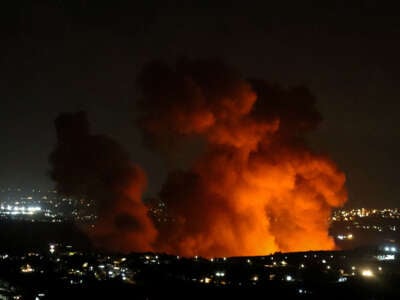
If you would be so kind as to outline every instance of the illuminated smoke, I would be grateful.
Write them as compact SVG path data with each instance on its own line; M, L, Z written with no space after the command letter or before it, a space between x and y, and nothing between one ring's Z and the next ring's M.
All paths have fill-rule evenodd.
M74 197L81 197L95 201L98 218L94 228L87 231L97 247L121 251L147 251L152 249L152 244L156 237L156 231L147 214L147 209L140 199L146 184L146 176L140 168L132 163L127 152L115 141L105 135L94 135L90 133L87 117L85 112L79 112L74 114L61 114L55 121L57 133L57 142L55 150L50 154L50 161L52 166L51 177L56 183L56 187L61 194Z
M309 149L304 141L305 134L316 128L321 118L315 107L315 100L306 88L283 88L258 80L245 80L231 68L217 61L201 61L181 60L173 68L161 62L154 62L145 67L137 80L142 93L140 108L142 113L139 123L152 147L177 150L189 140L198 139L202 147L191 151L197 155L190 166L183 170L171 172L160 193L161 200L165 202L170 216L175 220L161 227L157 245L158 250L185 255L222 256L239 255L259 255L277 251L293 251L319 249L331 249L335 247L333 240L328 234L329 218L332 208L342 206L346 200L346 192L344 188L345 176L330 159Z
M242 255L260 255L278 251L323 250L335 248L333 240L328 234L329 218L332 208L342 206L346 200L345 176L328 157L314 152L307 146L304 139L307 133L317 128L322 118L315 107L315 99L305 87L284 88L259 80L245 80L234 70L219 61L201 61L181 60L173 67L161 62L155 62L146 66L139 75L138 82L142 96L139 105L141 115L138 121L148 145L174 159L174 166L185 167L171 171L159 194L160 198L166 205L169 222L158 225L158 232L148 216L148 211L141 198L146 182L145 173L130 161L129 155L114 141L104 135L91 135L85 113L59 115L56 121L58 143L50 158L52 165L51 175L61 193L69 196L89 198L95 200L99 217L94 231L88 231L98 246L120 251L160 251L183 255L221 256Z

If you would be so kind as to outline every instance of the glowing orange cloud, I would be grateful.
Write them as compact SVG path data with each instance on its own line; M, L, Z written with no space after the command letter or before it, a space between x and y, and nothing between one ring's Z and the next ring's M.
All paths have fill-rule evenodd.
M58 142L50 157L52 165L51 175L62 194L85 197L95 200L99 217L93 230L88 231L97 246L120 251L160 251L182 255L226 256L267 254L276 251L323 250L336 248L333 239L328 235L329 219L332 208L343 206L346 200L345 176L327 156L315 153L307 146L304 137L320 123L321 117L315 107L315 99L305 87L284 88L259 80L246 80L233 69L218 61L201 61L181 60L173 67L161 62L151 63L144 68L137 79L142 96L138 107L141 113L138 123L150 145L179 159L178 165L185 168L171 170L159 194L159 199L165 203L169 221L155 224L142 201L146 180L144 172L130 161L129 155L117 142L103 135L90 134L86 115L82 113L61 115L56 121ZM190 164L182 164L185 156L191 156Z
M172 172L164 185L160 195L174 221L161 227L158 245L160 250L183 255L224 256L239 255L259 255L277 251L289 251L331 249L335 247L333 239L328 235L329 219L332 208L343 205L346 200L345 177L327 157L315 154L306 146L302 136L319 122L320 118L314 107L314 100L307 90L300 88L289 90L273 87L261 81L253 82L244 80L225 65L185 61L173 69L166 66L150 66L144 71L140 80L144 97L143 108L145 113L141 123L146 133L157 139L164 135L174 135L176 140L184 140L188 135L204 140L205 149L185 171ZM168 73L168 77L159 76L160 70ZM146 86L152 86L155 90L147 90Z

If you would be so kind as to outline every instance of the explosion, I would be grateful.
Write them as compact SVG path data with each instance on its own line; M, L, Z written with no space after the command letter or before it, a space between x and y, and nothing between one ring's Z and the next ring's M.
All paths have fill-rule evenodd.
M208 60L199 61L179 60L174 67L162 62L154 62L145 66L138 77L138 85L142 96L138 104L140 115L138 123L149 146L170 158L175 156L175 164L184 168L171 168L158 197L165 205L171 222L154 225L141 198L146 182L145 173L137 166L132 164L126 151L109 137L90 134L86 116L82 113L61 115L56 121L58 143L50 158L53 168L51 174L61 192L67 195L87 197L96 201L99 215L95 230L91 235L96 244L113 250L132 251L159 251L187 256L199 255L209 257L221 256L262 255L278 251L326 250L335 248L334 240L328 234L330 212L333 208L342 206L346 202L345 176L328 157L314 152L305 143L306 134L318 127L321 117L316 109L314 96L304 87L284 88L259 80L247 80L230 67L218 61Z
M160 193L161 200L166 203L169 213L175 221L161 228L157 248L168 252L186 255L219 256L260 255L277 251L296 251L318 249L331 249L335 247L333 239L328 235L329 219L332 208L342 206L346 200L346 192L344 188L345 177L331 160L324 156L313 153L305 144L304 135L317 126L321 118L315 107L315 100L308 90L302 87L284 89L259 80L245 80L228 66L216 61L194 61L182 60L173 69L161 62L155 62L145 67L138 80L143 95L140 104L143 114L139 123L156 148L167 138L179 144L174 150L179 150L179 146L193 138L202 140L203 150L186 170L171 172Z

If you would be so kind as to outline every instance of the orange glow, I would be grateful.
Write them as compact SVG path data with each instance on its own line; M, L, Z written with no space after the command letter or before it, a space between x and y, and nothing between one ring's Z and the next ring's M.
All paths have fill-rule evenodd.
M245 255L262 255L277 251L327 250L336 248L333 239L328 235L329 219L332 208L341 206L346 202L345 176L329 158L313 153L306 145L302 136L317 125L320 119L319 114L315 111L313 98L303 89L284 90L261 85L267 92L259 94L252 84L233 75L214 77L213 69L208 73L202 68L197 72L198 65L189 63L176 72L170 71L171 76L160 83L151 81L158 76L143 77L146 86L162 86L163 90L145 94L147 110L142 124L146 131L157 138L166 135L184 136L191 135L202 138L206 145L205 151L199 155L187 170L170 174L161 192L161 197L175 221L161 229L157 245L158 250L189 256L199 255L209 257ZM169 86L182 89L184 93L169 91ZM255 107L259 101L264 101L259 109ZM162 95L176 95L177 99L166 97Z
M243 130L247 133L242 135L241 127L236 124L228 130L230 137L221 137L218 141L224 140L224 145L232 146L228 152L220 151L206 153L203 157L199 158L192 170L201 178L202 197L210 197L200 199L193 195L185 195L194 199L192 209L200 209L195 215L190 214L188 218L198 218L197 220L187 219L187 223L202 222L202 227L194 234L185 233L179 237L178 247L170 250L183 255L223 256L242 255L260 255L277 251L327 250L335 248L333 239L328 236L329 218L332 207L342 205L346 199L346 194L343 190L345 178L329 159L308 153L273 153L273 164L270 156L266 157L262 151L250 152L255 146L259 135L257 130L250 131L243 125ZM275 124L268 127L262 124L265 133L275 128ZM241 137L248 135L248 139L234 140L231 136ZM211 129L208 135L213 137L214 133ZM195 204L199 202L203 202L200 207ZM214 128L221 134L220 128Z

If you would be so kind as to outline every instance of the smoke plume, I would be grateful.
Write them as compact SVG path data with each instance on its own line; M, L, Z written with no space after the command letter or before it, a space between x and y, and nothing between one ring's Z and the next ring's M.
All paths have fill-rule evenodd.
M335 248L334 241L328 234L329 218L332 208L342 206L346 200L345 176L328 157L313 152L305 143L305 135L318 126L322 118L315 107L315 99L305 87L284 88L259 80L246 80L232 68L218 61L203 61L179 60L173 68L162 62L154 62L147 65L138 77L138 82L142 96L139 107L142 113L139 123L152 147L178 151L179 147L165 147L165 142L181 145L192 139L200 139L203 144L202 151L195 150L196 156L192 164L183 170L171 171L160 193L160 198L166 205L168 213L174 221L162 226L156 244L158 250L185 255L221 256L242 255L259 255L276 251L292 251Z
M343 206L346 200L345 176L327 156L313 152L305 141L306 134L317 128L322 119L316 108L314 96L304 87L283 88L258 79L246 80L237 71L217 60L184 60L177 61L173 67L163 62L153 62L145 66L137 78L141 94L138 123L149 146L177 162L171 170L158 196L166 207L167 221L154 225L141 198L146 184L146 176L140 168L132 163L127 152L108 136L90 134L86 113L64 114L56 118L57 144L50 157L52 165L51 175L62 194L93 199L97 205L98 221L94 230L89 232L97 245L113 250L128 251L160 251L182 255L223 256L260 255L278 251L322 250L336 248L333 239L328 235L329 219L332 208Z
M56 119L57 142L56 147L49 157L52 166L51 177L56 183L56 187L60 193L69 196L91 199L95 200L98 219L94 228L87 231L96 245L106 249L122 251L146 251L151 250L157 233L147 213L147 209L142 201L142 194L146 185L146 177L144 172L137 166L132 163L127 152L115 141L105 135L94 135L90 133L88 120L85 112L62 114Z

